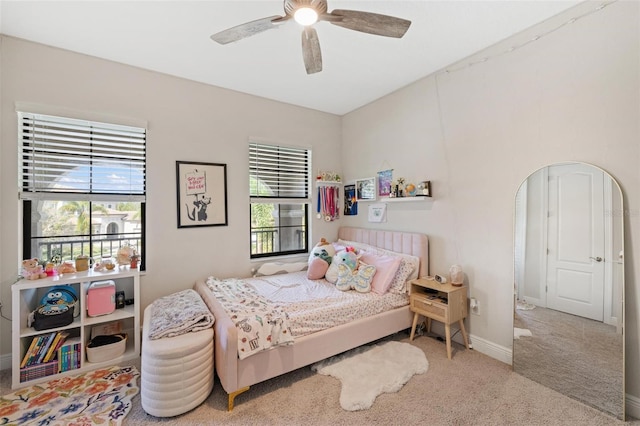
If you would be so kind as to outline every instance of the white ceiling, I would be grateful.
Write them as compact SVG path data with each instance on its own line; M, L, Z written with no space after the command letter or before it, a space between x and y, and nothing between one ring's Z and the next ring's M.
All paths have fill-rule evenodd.
M580 1L515 1L476 1L328 0L329 9L352 9L392 15L413 21L403 39L394 39L355 32L323 22L315 24L322 50L323 72L306 75L301 54L301 28L293 20L277 28L228 45L219 45L209 38L211 34L245 22L273 15L283 15L283 2L279 0L244 1L201 0L197 1L55 1L1 0L0 5L0 32L4 34L271 99L340 115L347 113L580 3Z

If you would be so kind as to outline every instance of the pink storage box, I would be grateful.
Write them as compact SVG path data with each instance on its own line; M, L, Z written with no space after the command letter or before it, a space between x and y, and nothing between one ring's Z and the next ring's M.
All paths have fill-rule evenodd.
M115 283L112 279L105 281L98 281L91 283L87 291L87 311L89 316L92 317L109 314L115 311Z

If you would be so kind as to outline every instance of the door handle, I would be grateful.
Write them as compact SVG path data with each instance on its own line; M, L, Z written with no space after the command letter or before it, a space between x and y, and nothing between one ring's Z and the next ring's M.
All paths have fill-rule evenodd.
M599 257L588 257L591 259L597 261L595 262L599 262L603 261L603 258L598 256Z

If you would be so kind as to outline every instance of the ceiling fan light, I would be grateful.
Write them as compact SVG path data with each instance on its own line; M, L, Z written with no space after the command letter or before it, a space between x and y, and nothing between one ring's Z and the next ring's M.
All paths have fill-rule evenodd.
M296 10L294 14L294 18L297 23L304 26L308 26L314 24L318 19L318 13L313 9L309 7L303 7Z

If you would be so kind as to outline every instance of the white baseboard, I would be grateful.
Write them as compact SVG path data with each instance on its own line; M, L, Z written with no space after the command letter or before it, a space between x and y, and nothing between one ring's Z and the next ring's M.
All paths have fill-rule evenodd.
M470 334L468 334L469 342L472 349L505 363L512 366L512 352L511 348L503 347L492 342ZM436 322L432 323L432 332L444 336L445 330L443 324ZM462 334L457 330L452 336L452 341L464 345Z
M630 416L640 420L640 398L626 393L625 404L625 411L628 418Z
M4 354L0 355L0 370L10 369L11 367L11 353L6 353L8 354Z
M512 366L512 352L511 348L504 347L496 344L492 342L473 335L469 335L470 343L472 345L473 349L484 354ZM462 340L459 342L462 343Z

